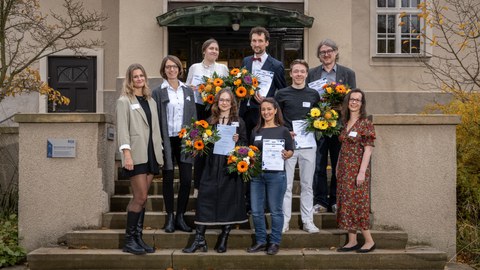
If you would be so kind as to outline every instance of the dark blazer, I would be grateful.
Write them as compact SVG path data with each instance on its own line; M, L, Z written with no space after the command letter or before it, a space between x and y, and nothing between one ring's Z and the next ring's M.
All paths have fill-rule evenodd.
M349 86L351 89L356 88L356 80L355 73L353 70L341 65L337 64L336 77L336 82L341 84L345 84ZM306 81L308 83L321 79L322 67L322 65L318 66L309 70L308 75Z
M166 88L161 88L162 85L158 85L152 92L152 97L157 103L158 112L160 124L161 132L163 140L164 154L164 170L173 170L172 149L170 143L170 139L168 133L168 128L166 108L169 101L168 93ZM197 119L196 113L196 109L193 90L187 86L181 86L184 94L184 100L183 121L182 126L186 126L191 124L191 118ZM192 163L193 161L190 155L185 153L181 153L181 162Z
M274 97L277 90L287 87L287 84L285 79L283 63L272 57L272 56L268 55L267 59L263 65L262 70L274 71L274 75L271 86L267 94L267 97ZM244 58L242 62L242 67L246 67L251 73L252 71L253 55ZM240 116L245 112L247 108L246 104L248 103L245 99L240 105ZM251 98L250 103L250 107L254 108L258 108L259 106L258 102L253 98Z

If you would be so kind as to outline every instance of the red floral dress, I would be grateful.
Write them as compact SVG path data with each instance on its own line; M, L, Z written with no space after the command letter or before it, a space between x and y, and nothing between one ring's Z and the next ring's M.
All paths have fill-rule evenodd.
M365 146L374 146L375 132L372 122L367 119L358 119L348 131L344 128L338 138L342 144L338 161L337 178L337 223L340 229L347 230L368 230L370 227L370 200L369 196L370 176L370 167L366 169L365 181L360 187L356 187L356 180L362 161Z

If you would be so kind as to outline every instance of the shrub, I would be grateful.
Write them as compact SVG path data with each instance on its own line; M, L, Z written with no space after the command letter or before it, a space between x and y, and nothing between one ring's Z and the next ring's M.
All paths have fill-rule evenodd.
M19 246L18 229L18 220L16 214L11 215L6 217L0 217L0 268L3 267L14 265L24 260L26 256L26 252L23 248Z

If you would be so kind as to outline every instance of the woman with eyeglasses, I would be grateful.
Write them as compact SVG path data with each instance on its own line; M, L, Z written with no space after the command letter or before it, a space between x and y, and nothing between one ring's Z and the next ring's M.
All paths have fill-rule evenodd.
M194 241L190 247L183 249L183 253L192 253L199 249L205 253L208 249L207 243L205 239L206 226L217 225L222 226L222 232L219 234L215 249L218 253L223 253L227 251L227 243L230 232L234 224L244 223L248 221L246 210L244 192L244 184L242 178L236 173L228 173L227 168L227 156L213 153L214 146L212 146L208 155L205 157L206 161L201 180L197 200L195 223L196 227L196 233ZM247 140L246 129L244 121L238 115L238 109L235 97L230 89L222 89L216 95L211 109L212 115L208 118L208 122L216 128L220 125L228 125L236 127L236 132L231 139L235 142L235 145L247 145Z
M204 76L211 78L215 72L219 76L228 76L229 71L227 66L216 62L218 58L220 51L218 42L214 39L210 38L203 43L202 48L203 59L202 62L191 65L189 69L186 84L190 86L194 90L195 98L198 120L206 120L210 115L210 111L206 111L206 107L203 104L202 98L197 89L198 87L198 83L201 82ZM194 197L196 197L198 193L199 182L202 174L203 169L205 166L205 160L202 156L195 157L194 166Z
M160 73L164 80L162 84L153 90L152 96L157 102L163 140L164 154L164 167L162 172L163 180L163 188L164 206L167 213L164 229L166 233L172 233L176 229L187 232L193 231L185 222L184 218L189 198L192 175L192 159L190 155L182 152L182 147L181 140L178 135L182 127L190 124L192 119L196 117L195 103L193 90L178 79L183 75L182 63L176 56L168 55L162 60ZM174 162L178 165L180 182L180 187L178 192L176 217L174 215Z
M370 231L370 200L369 196L370 180L370 170L369 165L374 146L375 134L373 123L367 119L366 110L366 101L364 92L357 88L350 91L346 96L343 102L342 113L343 117L344 127L339 137L342 144L337 165L337 221L339 228L348 231L348 242L342 247L337 249L338 252L356 251L358 253L365 253L373 251L376 247ZM357 240L357 230L360 230L365 240L362 246Z

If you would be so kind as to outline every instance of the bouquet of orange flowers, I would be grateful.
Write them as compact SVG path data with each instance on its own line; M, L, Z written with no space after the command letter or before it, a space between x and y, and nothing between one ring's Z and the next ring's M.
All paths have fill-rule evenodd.
M249 146L236 146L233 151L229 154L227 162L228 170L229 173L237 172L242 178L245 182L250 180L252 176L256 176L261 170L260 165L260 150L255 146L251 145Z
M224 78L225 82L225 86L230 87L238 101L248 98L254 95L258 87L259 83L258 78L252 74L245 68L234 68L229 72L229 76Z
M339 84L335 82L326 83L323 87L324 92L321 96L321 100L328 103L332 106L338 106L342 104L344 98L349 91L350 93L350 89L348 85L340 84Z
M326 103L318 103L319 107L315 107L311 108L309 113L307 113L306 121L307 123L306 131L314 132L317 140L324 136L330 137L334 135L340 134L341 124L338 113L330 107L330 104Z
M206 106L206 110L209 110L211 105L214 101L215 94L225 87L225 83L223 78L219 76L216 72L214 72L211 78L206 76L203 77L204 82L198 86L198 90L201 96L203 101Z
M182 140L183 147L182 151L190 154L194 157L198 155L206 154L208 151L210 146L219 140L218 130L212 130L212 126L208 124L205 120L201 120L197 121L193 118L191 125L186 127L182 128L178 135Z

